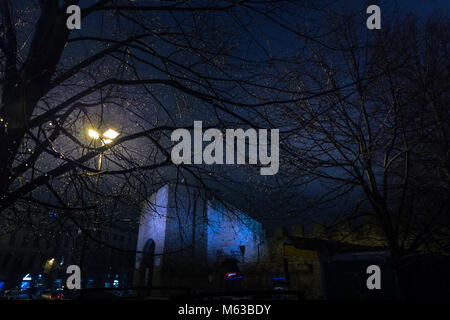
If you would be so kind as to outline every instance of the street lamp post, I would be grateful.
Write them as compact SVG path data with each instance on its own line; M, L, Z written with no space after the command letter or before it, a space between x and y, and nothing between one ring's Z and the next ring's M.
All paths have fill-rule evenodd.
M101 139L100 140L103 146L110 143L116 138L119 136L119 133L112 129L109 129L102 134L102 135L97 132L97 131L93 129L89 129L88 132L89 137L90 137L95 140ZM98 160L97 169L99 171L101 170L103 153L100 153L99 156ZM95 189L96 193L98 189L98 183L99 177L97 174L96 185L96 191Z
M102 134L99 134L95 129L88 129L88 136L95 140L100 140L102 146L110 143L119 136L118 132L112 129L109 129ZM83 238L83 244L81 253L80 258L80 265L79 263L80 268L84 268L84 263L86 251L87 244L88 240L86 235L84 233ZM98 172L101 170L103 153L100 153L98 158L97 167ZM93 202L95 203L96 199L96 194L98 191L99 175L97 175L96 180L96 184ZM95 224L98 220L98 217L95 217ZM86 223L83 223L83 226L86 230Z

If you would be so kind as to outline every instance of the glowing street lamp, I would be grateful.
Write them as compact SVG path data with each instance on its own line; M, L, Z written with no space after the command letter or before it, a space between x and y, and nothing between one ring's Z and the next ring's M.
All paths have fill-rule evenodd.
M93 138L94 139L98 139L99 137L99 136L98 132L92 129L89 129L88 132L89 137Z
M116 138L119 134L119 133L112 129L110 129L106 131L103 135L104 136L107 138L112 140Z
M95 140L100 139L103 145L110 143L116 138L120 135L119 134L118 132L112 129L109 129L102 134L102 135L97 132L96 130L92 129L88 129L88 136ZM98 170L101 170L102 153L99 154L98 165Z
M113 140L119 136L118 132L112 129L109 129L106 131L101 135L100 133L93 129L88 129L88 136L95 140L101 139L102 145L103 145L111 143ZM85 253L88 240L87 239L85 235L84 236L83 246L82 248L80 265L83 267L85 257ZM98 166L97 170L100 171L102 166L102 158L103 154L101 151L98 157ZM95 187L96 192L98 189L99 177L99 175L98 174L97 177ZM95 201L96 193L94 195L94 203Z
M96 140L100 138L101 138L102 142L105 144L111 143L113 140L119 136L119 133L116 131L112 129L109 129L101 135L95 130L91 129L89 129L88 132L89 137L90 137Z
M44 269L44 273L50 273L50 272L53 267L55 260L55 258L51 258L53 259L50 259L45 262Z
M88 136L93 139L96 140L100 139L102 146L110 143L119 136L118 132L112 129L109 129L102 134L97 131L93 129L88 129ZM82 268L84 263L85 257L85 253L87 245L88 240L84 234L83 236L84 240L83 241L82 251L81 252L80 265ZM99 153L98 158L97 170L101 172L103 151ZM96 200L96 196L98 188L99 180L99 175L97 175L95 186L95 190L93 202L97 201ZM97 217L94 222L97 223L98 219ZM86 224L84 227L86 228ZM98 215L98 213L95 214Z

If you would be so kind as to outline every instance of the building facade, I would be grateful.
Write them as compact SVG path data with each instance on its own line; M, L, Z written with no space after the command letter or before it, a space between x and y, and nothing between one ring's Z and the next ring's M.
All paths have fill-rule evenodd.
M96 231L88 230L95 240L85 238L76 225L64 218L64 211L45 211L41 210L36 212L30 221L36 222L36 226L30 226L24 225L0 235L0 293L5 290L18 289L24 290L31 287L54 290L65 287L67 276L66 272L68 265L80 265L81 269L82 288L91 287L99 287L128 286L132 285L137 234L137 229L118 223L104 225ZM85 261L81 266L81 260Z
M295 249L285 253L285 241L279 232L269 237L261 223L237 209L220 204L194 187L166 185L157 191L144 206L139 228L134 282L135 286L145 286L154 287L152 295L168 295L176 293L177 288L188 288L196 292L221 292L245 290L269 290L278 289L304 292L307 298L322 298L321 268L317 251Z
M225 285L223 271L241 271L250 265L256 264L262 259L264 252L262 245L264 234L261 224L247 215L230 208L226 208L216 202L207 199L206 194L195 188L166 185L157 191L145 205L141 218L137 243L137 252L135 270L135 285L143 285L157 287L181 287L201 289L221 288Z

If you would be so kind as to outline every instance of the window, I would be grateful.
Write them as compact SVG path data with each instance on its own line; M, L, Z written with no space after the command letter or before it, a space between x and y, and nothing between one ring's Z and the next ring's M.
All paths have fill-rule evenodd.
M57 213L55 212L50 211L49 213L48 211L48 215L50 218L54 218L57 217Z

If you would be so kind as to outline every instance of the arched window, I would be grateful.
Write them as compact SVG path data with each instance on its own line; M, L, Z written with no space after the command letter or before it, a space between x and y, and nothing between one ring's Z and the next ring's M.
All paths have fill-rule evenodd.
M143 251L147 253L152 253L153 255L154 251L155 244L153 240L154 239L148 239L144 246Z

